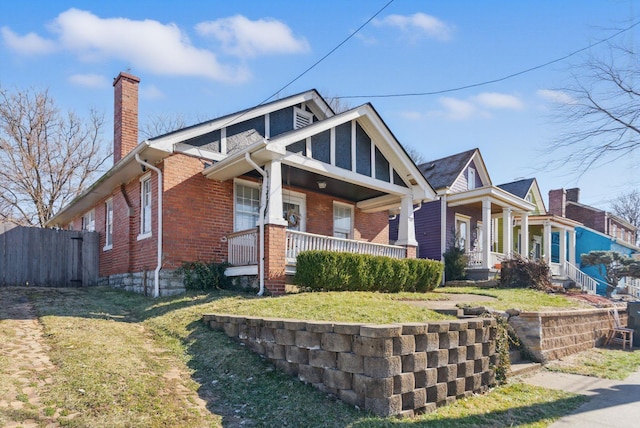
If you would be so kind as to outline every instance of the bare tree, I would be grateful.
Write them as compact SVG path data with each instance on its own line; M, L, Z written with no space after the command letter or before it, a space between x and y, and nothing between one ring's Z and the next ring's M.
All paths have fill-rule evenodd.
M145 139L149 139L181 129L187 126L187 122L184 116L180 114L171 115L171 114L160 113L160 114L153 115L148 118L140 129L140 136Z
M551 150L562 152L563 157L560 163L572 165L577 173L583 171L593 165L606 163L622 157L637 149L640 145L640 56L634 48L610 44L603 54L598 55L592 54L581 64L574 67L570 84L561 90L563 94L558 117L565 126L565 130L558 140L551 145Z
M103 116L91 110L88 118L83 120L72 112L61 113L48 91L26 90L11 91L0 87L0 220L22 225L43 226L54 213L81 193L85 186L112 154L101 146L100 135L104 120Z
M611 206L614 213L638 228L640 228L640 191L634 189L628 193L621 194L611 202Z

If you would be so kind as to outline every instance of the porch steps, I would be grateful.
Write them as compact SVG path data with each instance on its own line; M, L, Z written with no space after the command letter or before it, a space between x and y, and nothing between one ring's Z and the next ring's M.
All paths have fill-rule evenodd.
M539 363L529 361L523 359L520 350L510 351L510 358L511 364L509 372L508 377L520 376L528 374L533 373L541 369L542 365Z
M435 312L445 315L451 315L460 318L464 317L464 310L461 308L438 308L436 309L431 309Z

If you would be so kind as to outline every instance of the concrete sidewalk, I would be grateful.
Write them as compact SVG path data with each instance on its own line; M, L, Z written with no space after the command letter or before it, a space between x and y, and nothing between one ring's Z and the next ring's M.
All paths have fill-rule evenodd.
M576 427L584 428L593 427L640 427L640 369L621 382L585 376L552 372L541 370L532 375L520 377L521 381L533 385L590 396L590 400L577 409L571 414L561 418L550 426L555 428Z

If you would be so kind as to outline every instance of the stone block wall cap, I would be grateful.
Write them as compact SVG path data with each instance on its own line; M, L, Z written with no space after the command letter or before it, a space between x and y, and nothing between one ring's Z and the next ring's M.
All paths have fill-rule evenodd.
M401 336L402 332L402 325L398 324L380 324L378 325L371 324L367 325L362 325L360 328L360 335L364 337L375 338L380 338L397 337Z

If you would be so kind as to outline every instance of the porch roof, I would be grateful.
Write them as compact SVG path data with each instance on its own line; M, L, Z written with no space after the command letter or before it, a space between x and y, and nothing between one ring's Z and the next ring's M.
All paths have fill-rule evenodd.
M547 222L549 222L552 228L560 229L565 230L572 230L578 226L582 226L582 223L568 218L549 214L544 215L533 215L528 217L528 222L529 226L536 226L543 225ZM516 217L516 224L519 225L521 224L521 219Z
M222 181L250 173L254 170L251 160L262 166L267 162L279 159L285 167L295 168L300 175L295 179L304 187L312 187L319 178L335 185L324 192L354 200L364 211L377 211L399 207L402 196L410 195L415 203L435 199L436 193L369 103L301 128L256 143L206 168L203 173L207 178ZM384 181L305 156L287 151L287 146L317 134L356 119L376 143L376 147L380 150L404 182L398 183Z
M462 192L446 195L448 207L451 207L480 204L485 200L489 200L492 206L492 213L498 213L499 209L510 208L517 212L528 212L535 209L535 205L508 192L496 186L486 186Z

